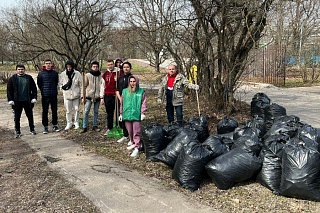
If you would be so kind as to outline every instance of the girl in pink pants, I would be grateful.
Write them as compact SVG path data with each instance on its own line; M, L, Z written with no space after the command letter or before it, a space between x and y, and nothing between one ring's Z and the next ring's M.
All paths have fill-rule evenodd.
M128 88L124 89L122 94L120 112L119 121L124 121L129 134L129 138L132 143L126 148L129 150L133 150L130 156L133 157L137 157L139 154L139 148L141 145L141 121L145 119L146 105L146 100L145 91L139 87L139 82L138 78L134 76L129 76L129 84Z

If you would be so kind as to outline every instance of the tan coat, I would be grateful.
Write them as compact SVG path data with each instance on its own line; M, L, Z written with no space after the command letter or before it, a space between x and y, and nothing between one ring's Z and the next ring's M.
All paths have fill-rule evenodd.
M82 76L80 72L76 70L74 70L74 76L72 79L72 85L70 89L68 90L63 90L63 93L64 99L70 100L74 100L75 99L80 98L82 85ZM60 88L64 85L69 81L68 77L66 73L67 72L66 70L60 74L59 77L59 84Z
M105 81L103 80L101 75L97 76L95 76L90 73L87 73L85 74L84 85L86 93L85 96L94 100L98 99L99 98L103 98L104 94ZM83 98L83 95L82 96Z

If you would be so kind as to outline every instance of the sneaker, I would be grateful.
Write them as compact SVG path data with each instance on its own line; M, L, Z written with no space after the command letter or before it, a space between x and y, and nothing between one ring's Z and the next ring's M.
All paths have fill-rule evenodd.
M35 130L31 130L30 133L32 135L36 135L37 134Z
M79 124L80 123L76 122L74 124L74 129L79 129Z
M84 129L80 132L83 133L85 133L89 130L86 128L82 128Z
M133 145L127 147L128 150L131 150L135 148L136 147L133 143Z
M49 130L48 132L48 127L44 127L43 134L48 134Z
M97 126L93 126L92 130L96 132L100 132L101 131Z
M123 137L118 140L117 139L117 143L122 143L128 140L128 137Z
M130 157L135 157L133 158L138 157L139 153L139 149L138 148L134 148L133 152L131 153Z
M70 123L68 123L65 128L64 130L66 131L72 128L72 124Z
M134 145L133 144L131 140L130 140L127 145L128 146Z
M56 125L53 126L53 131L55 132L59 132L60 130L58 126Z
M108 134L110 131L111 130L107 129L104 134L104 136L108 136Z
M22 135L20 131L16 131L15 136L15 138L20 138Z

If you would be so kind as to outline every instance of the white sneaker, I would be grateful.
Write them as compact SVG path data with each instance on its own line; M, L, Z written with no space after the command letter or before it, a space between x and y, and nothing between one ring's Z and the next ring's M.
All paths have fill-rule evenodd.
M130 140L127 145L129 146L133 145L132 141Z
M127 139L128 141L128 137L124 137L120 138L118 141L117 139L117 143L122 143L126 141Z
M135 148L135 147L134 143L133 145L127 147L128 150L131 150Z
M80 123L76 122L73 124L75 125L74 129L79 129L79 124Z
M138 148L134 148L133 152L131 153L130 157L137 157L139 155L139 151Z
M67 124L64 130L66 130L66 131L72 128L72 124L71 123L67 123Z

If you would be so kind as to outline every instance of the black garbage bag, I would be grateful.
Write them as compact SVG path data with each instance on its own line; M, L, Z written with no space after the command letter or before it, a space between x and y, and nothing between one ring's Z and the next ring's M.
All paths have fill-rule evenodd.
M320 201L320 169L319 165L320 159L320 154L317 149L311 148L307 146L302 142L297 144L293 143L294 144L290 143L285 146L284 151L282 158L282 175L280 187L280 194L284 196L297 198L302 199Z
M191 129L198 133L198 139L201 143L205 141L209 136L208 121L208 117L206 116L201 115L199 118L191 118L188 123L188 124L183 127Z
M173 168L177 158L178 158L180 152L183 147L192 141L193 141L197 140L197 136L198 136L197 132L194 131L190 129L186 129L182 128L180 133L172 140L167 147L158 154L154 156L154 159L162 162Z
M299 127L298 134L301 136L307 137L308 138L319 143L320 143L320 133L319 129L315 128L314 129L311 125L305 124L300 128Z
M265 114L266 106L267 108L270 104L270 99L266 94L262 93L256 93L252 99L251 104L251 116L254 117L259 117L264 118Z
M220 121L218 122L217 127L217 133L219 134L223 134L233 132L238 126L238 122L233 118L225 117Z
M287 115L286 114L286 109L282 106L279 105L275 103L273 103L266 107L265 112L265 122L267 131L269 130L274 122L275 119L279 117Z
M183 127L181 127L177 124L168 124L170 125L165 125L163 128L167 142L170 143L180 132L182 128Z
M276 117L274 121L275 123L279 123L286 124L289 126L296 126L298 122L299 123L300 122L300 118L294 115L283 115L285 116Z
M292 138L296 136L298 134L298 130L299 128L296 124L292 125L290 125L290 123L275 122L271 127L267 133L266 133L264 137L267 138L273 135L276 135L283 134L287 135Z
M257 135L248 135L240 137L238 139L234 141L234 146L233 144L232 149L239 148L241 148L247 150L256 154L257 156L260 152L262 147L262 143L260 139L259 139Z
M231 151L232 145L233 147L234 142L233 138L234 132L230 132L230 133L223 134L219 134L215 136L217 137L221 140L223 144L227 145L229 151L230 149Z
M263 137L266 132L266 128L265 121L263 118L259 117L255 116L257 117L255 117L251 120L246 123L246 125L247 127L256 128L260 130L259 137Z
M188 189L192 191L199 189L201 183L206 174L205 165L212 159L213 153L211 149L210 151L210 146L202 144L200 144L196 141L197 142L191 142L187 145L183 147L175 164L173 169L172 176L182 187Z
M260 157L262 160L262 167L258 175L257 176L257 182L271 190L276 194L279 194L281 180L282 168L282 155L285 144L277 141L275 141L268 145L270 146L265 148L261 151Z
M205 142L201 143L205 146L209 146L212 153L212 158L215 158L229 151L230 150L228 146L224 143L223 144L223 140L217 136L212 135L208 137Z
M272 135L265 139L264 142L263 141L265 147L269 148L270 146L273 142L285 144L290 141L290 136L286 134L281 134L281 133L277 135Z
M258 129L257 128L244 126L245 127L240 127L236 128L233 135L233 139L236 140L241 137L246 136L254 136L252 135L259 137L261 135L261 131Z
M206 170L208 174L212 180L219 189L224 189L224 190L228 189L232 187L237 183L239 183L249 179L255 176L259 171L262 165L261 161L256 155L241 148L236 148L216 158L209 162L206 166Z
M142 137L144 144L144 150L146 155L146 159L149 160L154 160L153 157L154 156L157 154L167 146L167 142L165 138L165 133L163 129L163 126L159 124L149 124L142 132Z

